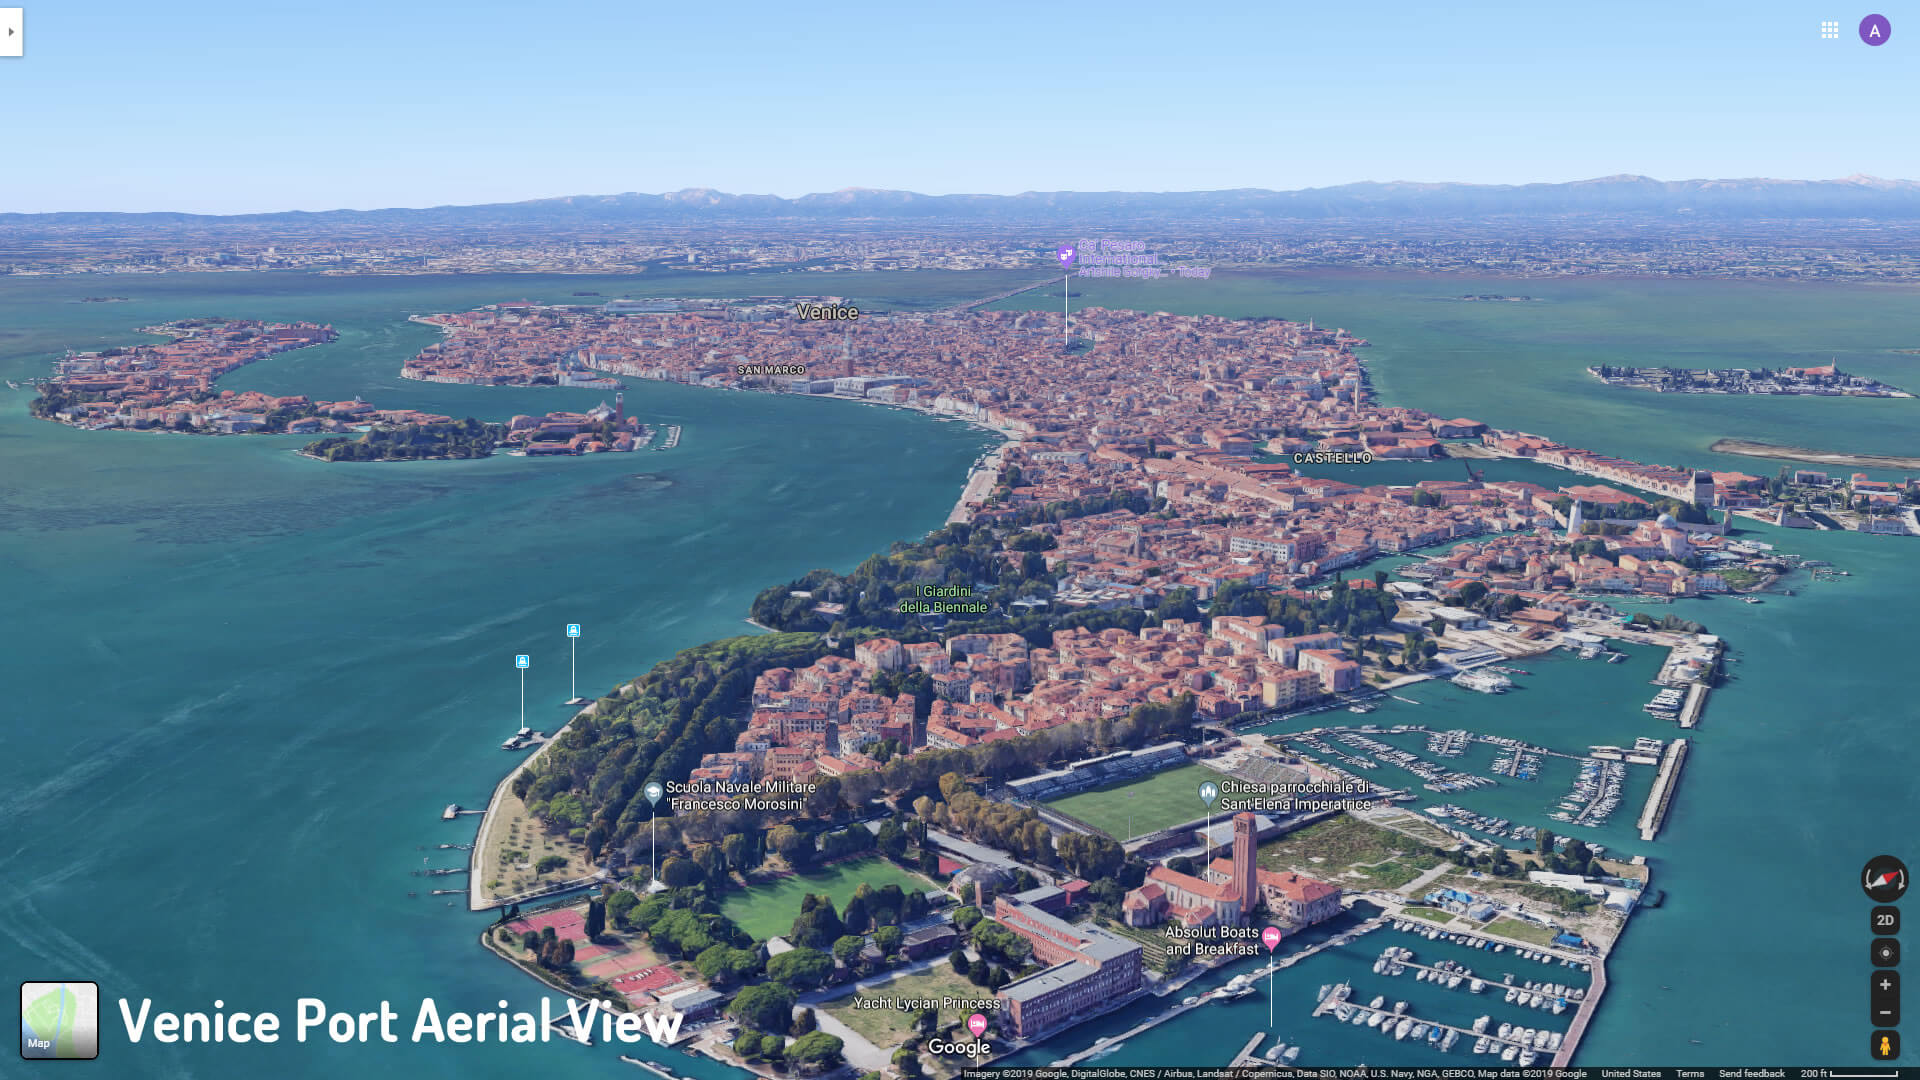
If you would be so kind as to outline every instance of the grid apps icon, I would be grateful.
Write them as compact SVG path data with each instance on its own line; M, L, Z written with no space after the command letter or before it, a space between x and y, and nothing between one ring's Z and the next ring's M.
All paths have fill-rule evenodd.
M1840 23L1836 21L1824 21L1820 22L1820 39L1825 40L1840 40Z

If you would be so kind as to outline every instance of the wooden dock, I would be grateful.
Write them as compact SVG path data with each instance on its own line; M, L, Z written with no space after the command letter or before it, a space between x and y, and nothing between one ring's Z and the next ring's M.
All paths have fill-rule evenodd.
M1604 993L1607 982L1604 959L1596 959L1592 969L1592 981L1564 1038L1561 1046L1555 1053L1552 1064L1554 1068L1565 1068L1571 1061L1575 1051Z
M1640 838L1644 841L1654 840L1670 807L1689 748L1687 738L1679 738L1670 743L1663 756L1663 760L1638 823Z

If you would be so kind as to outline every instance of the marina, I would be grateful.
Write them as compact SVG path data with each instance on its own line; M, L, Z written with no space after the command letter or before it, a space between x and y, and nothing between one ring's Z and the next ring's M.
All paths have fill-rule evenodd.
M1539 1053L1564 1047L1565 1033L1504 1023L1493 1029L1491 1016L1483 1016L1467 1027L1420 1017L1409 1012L1405 1002L1396 1002L1391 1009L1384 1007L1384 998L1376 996L1368 1006L1351 1003L1352 986L1344 983L1331 989L1311 1013L1316 1018L1327 1016L1357 1026L1363 1025L1399 1040L1426 1041L1438 1049L1448 1049L1467 1038L1472 1052L1497 1056L1503 1061L1531 1067Z
M1225 985L1202 994L1192 995L1119 1033L1102 1037L1092 1046L1052 1062L1052 1067L1069 1067L1086 1061L1108 1050L1115 1045L1143 1034L1169 1021L1218 1001L1234 1000L1265 989L1262 983L1266 977L1306 960L1324 951L1346 945L1387 923L1389 915L1383 912L1329 939L1267 963L1249 972L1236 976ZM1178 992L1179 982L1163 988L1159 993L1168 996Z
M1490 990L1504 993L1504 1003L1551 1011L1556 1015L1563 1012L1568 1003L1579 1001L1585 994L1584 989L1539 981L1512 982L1513 977L1509 972L1499 983L1475 974L1472 968L1444 959L1431 966L1415 962L1413 950L1398 946L1389 946L1374 963L1374 973L1396 977L1412 969L1416 974L1416 980L1476 994ZM1443 936L1458 943L1462 940L1462 934L1450 933Z

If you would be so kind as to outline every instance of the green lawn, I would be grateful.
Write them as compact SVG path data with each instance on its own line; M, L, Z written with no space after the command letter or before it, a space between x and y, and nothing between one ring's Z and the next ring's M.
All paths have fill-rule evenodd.
M1087 823L1122 841L1204 816L1208 807L1199 799L1199 785L1208 779L1221 784L1225 775L1201 765L1191 764L1168 769L1141 780L1110 785L1048 801L1048 805ZM1224 821L1227 815L1217 814Z
M924 972L896 977L878 984L859 994L845 996L816 1007L830 1013L879 1047L890 1051L915 1034L909 1026L913 1014L892 1006L894 1001L902 999L930 1000L943 1003L939 1008L941 1027L963 1020L977 1009L948 1007L944 1003L948 998L967 1001L991 1000L992 993L955 974L950 966L941 963ZM857 999L880 1000L886 1004L882 1009L854 1008Z
M1277 870L1297 869L1304 872L1336 873L1356 864L1377 864L1392 858L1413 867L1423 863L1427 869L1439 863L1418 841L1394 831L1367 823L1344 813L1294 831L1261 847L1258 860L1262 867Z
M1450 923L1455 919L1453 914L1439 909L1409 906L1401 909L1401 913L1407 916L1444 924Z
M831 896L837 910L843 909L861 883L867 883L876 891L889 884L896 884L904 891L925 891L933 887L925 878L902 869L883 857L875 857L841 862L823 870L729 891L722 905L722 912L758 940L786 934L798 914L803 896L808 893Z
M1548 945L1557 932L1534 923L1508 918L1500 918L1485 926L1485 930L1489 933L1510 939L1542 945Z

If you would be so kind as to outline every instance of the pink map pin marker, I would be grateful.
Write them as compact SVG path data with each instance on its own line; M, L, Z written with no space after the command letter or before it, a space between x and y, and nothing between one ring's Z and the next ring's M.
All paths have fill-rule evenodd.
M1261 942L1272 952L1282 940L1282 931L1277 926L1269 926L1262 931Z
M982 1035L988 1027L988 1020L983 1014L975 1013L970 1016L967 1021L967 1028L976 1038Z

